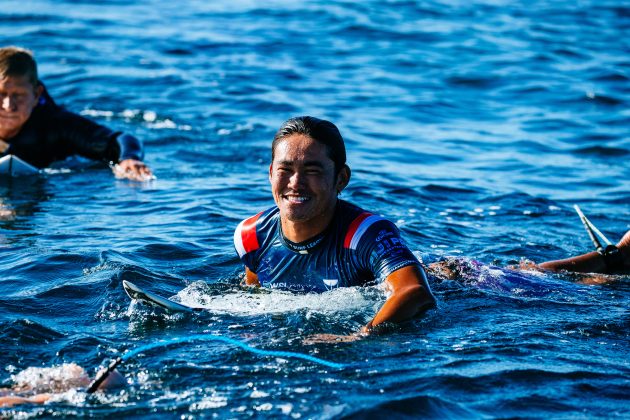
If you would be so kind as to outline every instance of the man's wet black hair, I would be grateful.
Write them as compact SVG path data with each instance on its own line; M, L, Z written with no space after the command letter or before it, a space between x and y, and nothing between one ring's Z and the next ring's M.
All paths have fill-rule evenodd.
M274 158L276 145L285 138L294 134L303 134L326 146L328 156L334 163L336 176L346 164L346 153L344 141L337 127L329 121L309 116L302 116L292 118L283 123L275 135L272 144L272 162Z

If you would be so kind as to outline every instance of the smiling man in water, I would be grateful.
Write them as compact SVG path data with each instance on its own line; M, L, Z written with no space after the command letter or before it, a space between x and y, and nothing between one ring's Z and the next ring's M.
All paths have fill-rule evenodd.
M63 160L72 155L80 155L87 158L111 163L116 177L138 180L150 179L152 175L150 169L142 162L143 152L141 141L130 135L113 131L76 114L70 112L55 104L38 78L36 63L30 51L15 47L0 48L0 156L13 155L38 168L48 167L54 161Z
M391 294L375 316L363 329L364 334L386 322L401 322L412 318L435 304L424 270L414 255L405 245L396 226L389 221L338 198L350 179L350 169L346 164L346 153L343 139L335 125L328 121L306 116L291 119L285 122L275 135L272 146L272 162L269 169L269 177L276 206L245 220L238 225L234 235L235 247L246 268L246 284L303 292L324 292L338 287L361 286L384 282Z

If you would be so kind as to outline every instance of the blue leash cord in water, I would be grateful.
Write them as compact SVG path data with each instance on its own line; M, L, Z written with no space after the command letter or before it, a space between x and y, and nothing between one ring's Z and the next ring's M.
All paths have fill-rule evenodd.
M106 369L100 372L88 388L86 392L91 393L95 392L115 367L124 361L142 352L156 348L165 347L170 345L195 341L219 341L239 347L247 351L258 355L285 358L296 358L305 360L335 369L343 369L347 366L344 364L332 362L302 353L286 351L281 351L263 350L252 347L238 340L221 336L205 334L195 334L187 336L170 339L144 345L129 351L122 356L112 361Z
M203 334L196 334L187 336L171 339L148 344L137 348L128 352L121 357L124 361L142 352L150 349L172 345L172 344L185 343L193 341L220 341L237 346L249 352L260 355L265 356L295 358L306 360L328 367L335 369L344 369L346 365L325 360L305 354L296 352L282 351L263 350L252 347L238 340L222 336Z

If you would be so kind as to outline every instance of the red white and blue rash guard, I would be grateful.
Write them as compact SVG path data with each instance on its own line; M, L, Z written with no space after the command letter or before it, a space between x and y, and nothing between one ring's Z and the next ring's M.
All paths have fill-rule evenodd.
M337 287L360 286L381 281L395 271L406 266L419 265L418 260L404 243L396 226L388 220L365 211L345 201L339 200L333 220L325 231L313 238L301 243L292 243L282 233L278 207L273 207L241 222L235 230L234 238L235 248L246 267L257 275L262 286L302 292L322 292Z

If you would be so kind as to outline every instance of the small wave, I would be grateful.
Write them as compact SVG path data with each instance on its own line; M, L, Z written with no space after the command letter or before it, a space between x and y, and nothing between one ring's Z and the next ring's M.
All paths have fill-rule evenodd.
M480 414L473 411L459 404L433 396L421 395L390 401L381 402L371 407L360 409L343 417L345 419L368 419L391 418L402 419L425 418L462 418L471 419L485 417Z
M593 146L591 147L587 147L574 149L572 152L573 153L581 155L590 155L606 157L619 157L629 155L630 151L622 148L601 146Z
M625 101L616 97L609 95L600 94L592 91L586 91L584 96L579 99L582 101L586 101L595 103L599 105L612 106L610 107L622 105L626 102Z
M149 128L158 129L168 129L184 131L192 131L192 126L184 124L178 124L168 118L159 118L155 111L147 110L130 110L128 109L117 113L113 111L93 109L88 108L81 111L80 115L96 118L104 118L109 120L117 118L127 121L143 121Z
M0 323L0 330L2 333L0 336L2 342L5 349L5 351L9 341L16 341L19 345L47 343L56 339L63 337L64 335L52 329L46 327L36 322L26 319L19 319L13 321Z

